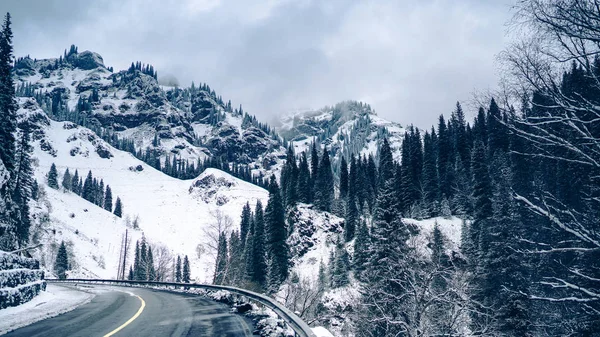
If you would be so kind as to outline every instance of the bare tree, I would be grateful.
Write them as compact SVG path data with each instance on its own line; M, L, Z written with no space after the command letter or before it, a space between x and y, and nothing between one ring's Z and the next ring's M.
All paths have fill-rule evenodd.
M153 256L156 272L156 281L162 282L167 281L172 277L174 268L173 263L174 257L168 247L162 244L151 244L152 248Z
M232 218L224 213L220 209L211 210L210 213L214 220L201 230L206 238L205 240L206 250L203 246L200 250L197 246L197 251L206 251L213 257L214 265L216 265L218 256L217 251L218 253L219 240L221 236L227 238L229 233L233 230L233 222ZM224 273L228 273L228 262ZM215 268L210 268L207 270L215 270Z
M206 237L206 245L209 251L209 254L216 255L217 249L218 249L219 237L223 235L229 234L233 228L233 221L231 217L224 213L219 209L211 210L210 213L214 220L201 230Z
M500 56L506 68L510 86L518 97L523 97L538 113L516 117L508 124L514 134L527 142L527 150L517 154L540 160L548 160L577 167L589 182L579 190L584 206L574 207L548 189L543 189L533 194L515 193L514 198L549 225L542 229L548 233L547 237L522 238L523 242L531 246L525 250L531 254L544 255L558 265L559 273L554 269L541 276L537 283L540 287L528 296L532 299L576 307L593 321L600 317L600 268L597 258L600 254L600 230L598 223L600 172L600 94L600 0L520 0L516 6L516 14L512 26L519 39ZM582 72L586 89L570 88L568 92L561 85L561 75L569 66ZM532 93L544 99L528 100ZM548 240L550 236L561 240Z
M325 289L316 281L312 281L307 278L300 278L297 274L293 274L282 286L282 290L277 295L276 299L301 317L305 321L310 324L319 318L317 314L317 309Z

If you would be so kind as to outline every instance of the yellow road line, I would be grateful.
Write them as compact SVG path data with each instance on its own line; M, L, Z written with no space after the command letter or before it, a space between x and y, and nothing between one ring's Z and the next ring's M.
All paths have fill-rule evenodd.
M138 317L140 316L143 311L145 307L145 302L140 296L136 295L135 296L141 301L141 305L139 309L136 313L136 314L123 324L114 330L103 336L103 337L107 337L111 336L115 334L124 328L132 322Z

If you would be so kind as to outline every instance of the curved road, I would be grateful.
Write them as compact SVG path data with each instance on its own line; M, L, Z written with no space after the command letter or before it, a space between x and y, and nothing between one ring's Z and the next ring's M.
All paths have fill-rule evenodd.
M251 323L245 320L243 316L231 313L228 306L198 296L139 288L94 286L95 290L101 290L90 302L62 315L43 320L11 332L4 336L114 336L191 336L246 337L253 336Z

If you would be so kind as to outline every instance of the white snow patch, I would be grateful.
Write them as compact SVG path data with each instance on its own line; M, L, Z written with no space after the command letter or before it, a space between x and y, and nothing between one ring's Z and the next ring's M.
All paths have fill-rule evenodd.
M5 334L11 331L34 323L41 320L53 317L72 310L81 305L89 302L96 295L70 286L61 286L52 284L48 284L46 290L27 303L21 305L0 310L0 335Z
M38 161L35 174L38 181L45 186L47 172L53 162L57 165L60 182L67 167L73 175L76 168L83 179L90 169L95 178L101 179L112 188L113 202L120 196L124 206L124 217L121 219L69 192L53 191L46 185L49 200L52 206L51 217L58 233L73 241L77 259L92 255L97 259L103 258L105 267L91 268L88 260L82 260L80 264L91 271L87 274L113 278L116 274L121 237L125 230L124 219L139 216L140 232L134 231L132 243L143 233L149 241L166 245L174 254L189 255L193 279L198 282L210 281L213 270L214 259L206 247L208 239L203 230L210 224L215 222L214 212L218 210L232 218L235 227L239 226L242 207L249 201L253 208L258 199L266 206L268 191L215 169L208 169L195 180L181 180L170 177L140 161L128 153L118 150L107 144L86 128L65 129L62 122L52 122L46 131L46 139L56 151L55 156L42 150L39 143L34 144L34 156ZM95 150L99 145L105 148L114 156L110 158L101 158ZM218 185L196 185L201 179L214 180ZM136 166L141 166L144 170L136 171ZM75 240L81 234L83 240ZM133 255L130 250L130 260Z
M325 328L323 327L315 327L313 328L312 329L313 333L317 336L315 337L334 337L334 335Z

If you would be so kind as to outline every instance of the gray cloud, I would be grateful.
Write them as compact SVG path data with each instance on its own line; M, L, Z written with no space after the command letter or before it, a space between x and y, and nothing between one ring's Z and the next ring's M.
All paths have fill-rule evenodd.
M509 17L511 0L493 1L461 0L362 1L342 0L268 0L256 1L234 0L111 0L89 1L67 0L3 0L3 8L13 15L16 54L37 57L56 57L71 44L100 53L107 64L121 70L136 60L153 64L159 73L172 74L183 84L206 82L226 99L265 119L298 108L317 108L347 99L362 100L372 105L380 116L406 124L412 123L425 128L435 122L437 115L450 112L457 100L467 101L474 90L494 87L497 81L494 59L505 43L504 23Z

